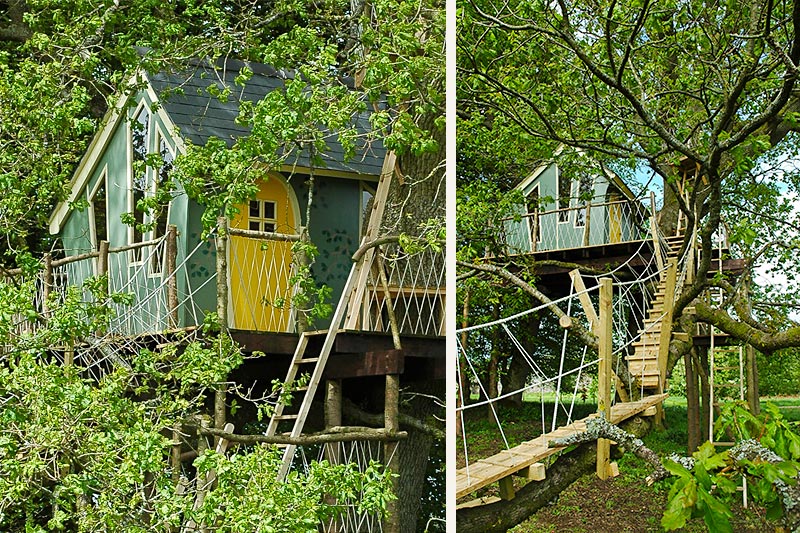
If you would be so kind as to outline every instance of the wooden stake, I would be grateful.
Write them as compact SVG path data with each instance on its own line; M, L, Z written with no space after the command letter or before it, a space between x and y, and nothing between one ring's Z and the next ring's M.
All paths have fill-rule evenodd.
M583 239L583 243L584 247L588 247L590 243L590 232L591 210L591 201L586 206L585 221L585 225Z
M610 420L611 408L611 373L613 322L612 312L613 306L613 287L611 278L602 278L600 282L600 289L598 343L599 360L598 373L598 411L603 418ZM601 479L608 479L610 472L610 441L606 439L598 439L597 448L596 475Z
M168 327L174 329L178 327L178 306L177 283L176 271L177 257L177 227L174 225L169 225L167 229L166 240L166 259L167 295Z

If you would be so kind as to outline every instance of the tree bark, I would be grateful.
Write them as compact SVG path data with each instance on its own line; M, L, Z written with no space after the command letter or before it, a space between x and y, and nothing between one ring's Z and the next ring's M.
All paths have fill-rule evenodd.
M596 443L582 445L571 452L560 456L556 462L548 468L546 480L538 482L530 482L517 491L513 500L504 500L478 507L459 509L456 514L456 530L460 533L480 533L503 532L527 519L538 510L545 506L560 493L581 476L594 470L595 466ZM651 428L650 421L637 417L627 421L620 426L626 431L637 436L645 435Z

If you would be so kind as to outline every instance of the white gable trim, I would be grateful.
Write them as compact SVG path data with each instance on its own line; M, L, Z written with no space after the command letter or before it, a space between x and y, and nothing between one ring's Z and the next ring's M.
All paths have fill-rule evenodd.
M60 232L71 210L70 205L76 201L83 192L99 161L110 139L121 121L127 118L126 107L128 102L132 95L128 94L121 94L114 105L102 119L102 127L92 140L73 174L69 187L70 191L67 199L58 203L49 219L49 233L55 235ZM158 106L157 113L162 120L166 129L176 133L177 129L162 106ZM147 76L141 71L137 71L129 80L128 86L136 86L142 81L147 81ZM185 152L185 146L182 139L176 135L169 134L170 138L174 140L176 152L181 153ZM153 103L159 102L157 94L148 81L145 90Z

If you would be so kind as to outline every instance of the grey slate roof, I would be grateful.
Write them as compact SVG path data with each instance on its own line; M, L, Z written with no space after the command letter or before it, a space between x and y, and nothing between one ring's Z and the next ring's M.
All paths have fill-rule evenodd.
M277 70L266 65L227 60L222 66L217 65L216 70L204 62L198 62L187 71L173 73L163 72L148 75L149 80L159 97L163 107L179 130L181 136L196 145L204 145L210 137L217 137L231 146L238 137L248 134L249 129L236 123L240 100L256 102L273 90L282 90L284 81L293 77L291 72ZM359 135L355 156L348 161L344 161L343 149L332 133L326 140L329 150L321 156L327 169L379 176L386 150L379 138L369 143ZM231 94L225 103L208 93L207 88L214 83L222 89L222 83L231 88ZM368 110L352 118L359 133L368 133L370 129ZM305 167L310 167L308 152L290 155L285 163ZM241 68L246 65L253 71L253 75L243 88L234 82Z

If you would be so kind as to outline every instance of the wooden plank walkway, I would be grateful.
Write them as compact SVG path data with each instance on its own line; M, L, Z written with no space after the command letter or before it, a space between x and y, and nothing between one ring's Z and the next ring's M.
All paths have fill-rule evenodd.
M551 439L564 437L586 430L586 421L599 415L594 414L570 424L487 458L479 460L466 467L458 469L456 473L456 498L461 498L485 486L514 474L561 451L564 447L548 448L547 444ZM617 424L642 412L648 408L662 402L669 395L657 394L634 402L618 403L612 406L611 415L611 422Z

